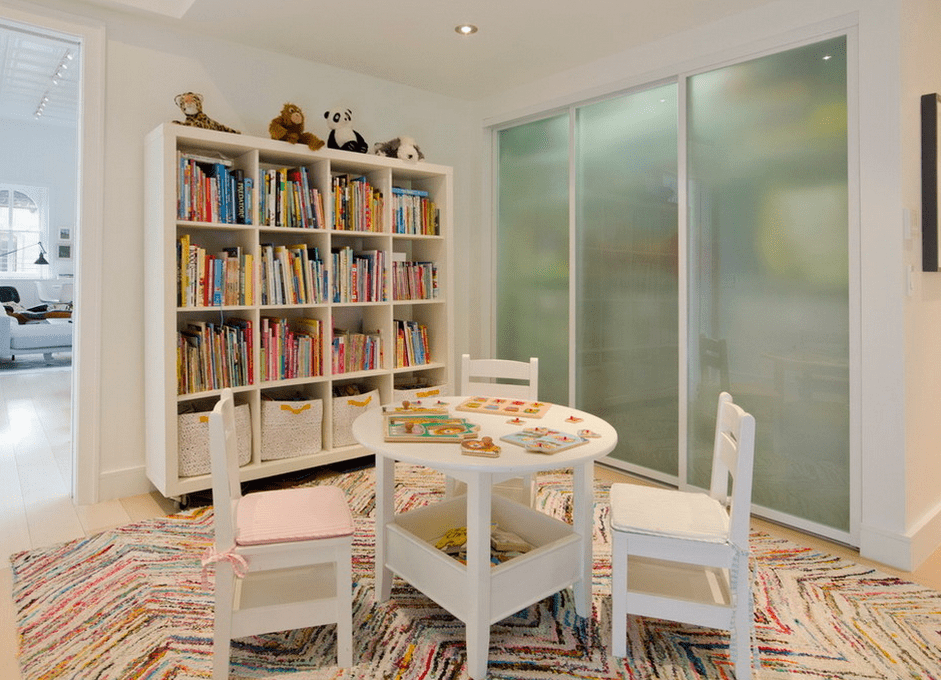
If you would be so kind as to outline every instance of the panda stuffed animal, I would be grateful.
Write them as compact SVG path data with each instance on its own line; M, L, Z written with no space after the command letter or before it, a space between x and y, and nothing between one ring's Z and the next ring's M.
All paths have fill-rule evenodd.
M370 147L360 133L352 128L352 113L350 109L330 109L323 114L331 129L328 139L328 148L336 149L360 153L367 153Z

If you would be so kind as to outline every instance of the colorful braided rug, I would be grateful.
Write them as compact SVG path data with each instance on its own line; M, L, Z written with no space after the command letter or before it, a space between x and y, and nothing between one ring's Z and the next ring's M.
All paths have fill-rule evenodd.
M210 678L212 629L212 577L204 583L198 559L212 539L212 510L204 507L165 518L140 522L54 547L20 553L11 558L14 574L13 596L21 645L20 661L23 680L65 678L105 680ZM761 534L751 536L755 568L755 616L760 663L758 678L941 679L941 594L836 557ZM466 678L463 624L403 581L396 579L390 601L378 604L373 601L373 469L365 469L320 479L344 487L358 520L354 546L354 628L356 665L348 670L336 668L334 626L241 639L232 643L232 678L418 680ZM492 626L488 676L495 679L602 678L648 679L733 678L727 655L727 633L657 620L629 617L629 657L620 660L609 655L609 550L607 530L607 489L598 483L595 524L593 616L578 618L568 591L562 591ZM397 467L397 510L424 505L440 496L444 478L421 467ZM565 473L540 476L539 504L549 513L565 518L571 503Z

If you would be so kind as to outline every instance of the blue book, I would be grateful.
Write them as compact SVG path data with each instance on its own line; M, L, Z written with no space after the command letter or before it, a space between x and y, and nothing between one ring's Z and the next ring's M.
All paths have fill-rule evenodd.
M252 212L253 200L253 179L248 177L244 177L245 193L245 199L246 203L245 210L245 224L249 225L253 224L253 216Z
M408 189L396 187L392 187L392 191L394 195L404 195L408 196L429 197L429 192L422 190Z
M212 258L213 274L214 278L213 283L213 291L212 304L215 306L222 306L223 302L223 260L216 258Z

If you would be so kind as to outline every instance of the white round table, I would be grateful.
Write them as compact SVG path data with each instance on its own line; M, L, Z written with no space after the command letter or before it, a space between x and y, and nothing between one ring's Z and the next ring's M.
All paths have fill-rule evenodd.
M468 397L453 397L440 400L449 406L451 417L460 417L480 426L479 436L490 436L502 449L496 458L463 455L457 442L386 442L383 412L378 407L361 414L353 423L353 434L359 443L376 455L376 599L383 602L390 598L392 574L399 575L466 624L467 634L468 675L475 680L486 678L490 625L568 586L573 587L577 615L585 617L591 614L593 490L593 462L611 452L618 442L615 429L597 416L554 404L541 418L522 418L523 424L510 424L511 416L454 410ZM559 468L573 468L573 521L571 525L510 500L491 494L492 484L522 475ZM398 461L428 466L466 483L467 495L398 515L394 513L394 463ZM533 453L499 438L529 427L542 427L573 434L586 429L597 435L583 444L551 454ZM519 535L535 546L530 552L493 567L490 561L490 522ZM434 547L432 542L449 529L467 526L467 566Z

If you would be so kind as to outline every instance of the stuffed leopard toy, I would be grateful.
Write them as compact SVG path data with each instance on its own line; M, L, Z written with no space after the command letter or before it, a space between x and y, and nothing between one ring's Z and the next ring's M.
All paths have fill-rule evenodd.
M239 131L221 124L212 119L202 111L202 95L191 92L187 92L176 96L174 101L185 114L185 121L180 121L174 120L173 123L201 128L233 133L240 134Z

